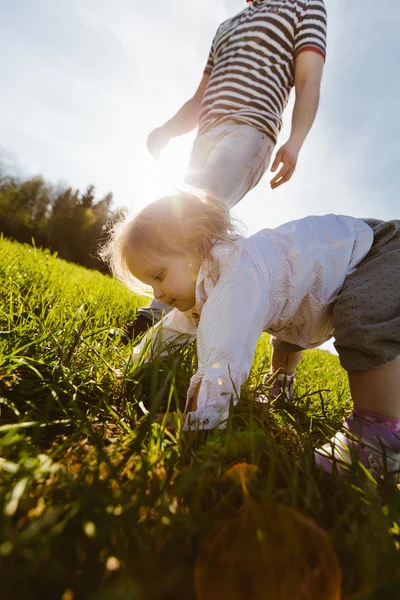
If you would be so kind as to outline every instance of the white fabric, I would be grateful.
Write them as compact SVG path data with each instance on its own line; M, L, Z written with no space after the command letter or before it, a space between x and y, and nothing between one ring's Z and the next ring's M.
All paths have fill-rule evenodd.
M237 403L241 387L249 374L257 342L262 331L268 332L282 340L306 348L317 347L333 335L332 307L347 275L351 273L369 250L373 241L373 230L361 220L345 216L328 215L308 217L287 223L273 230L265 229L248 238L237 237L230 243L216 242L212 252L212 259L204 262L199 271L196 287L196 307L184 314L175 309L155 327L156 335L151 332L133 352L138 359L145 347L151 344L152 352L146 352L146 360L151 358L153 352L165 353L170 343L182 345L195 339L197 332L198 371L192 378L188 392L186 410L190 410L192 397L200 385L196 410L188 412L185 428L196 426L206 429L223 426L228 415L230 402Z
M216 125L203 134L197 136L194 142L189 165L185 177L185 182L209 193L212 197L221 201L231 209L256 185L267 170L274 147L274 143L271 138L254 127L231 120L224 120L224 122Z

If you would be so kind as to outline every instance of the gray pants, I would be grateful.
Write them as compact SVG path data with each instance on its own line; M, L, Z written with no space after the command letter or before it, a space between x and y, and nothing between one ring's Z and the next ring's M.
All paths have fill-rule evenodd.
M206 191L213 197L225 203L230 209L237 204L259 181L267 169L269 164L274 146L273 142L267 135L248 125L239 123L232 120L227 120L196 138L193 147L184 182ZM157 300L153 300L148 307L139 309L138 313L143 314L151 318L156 322L162 317L163 313L167 313L173 309Z

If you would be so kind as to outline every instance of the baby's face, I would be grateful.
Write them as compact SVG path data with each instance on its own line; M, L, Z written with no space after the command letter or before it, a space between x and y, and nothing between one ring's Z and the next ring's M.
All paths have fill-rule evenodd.
M142 253L138 252L128 256L127 265L133 276L143 283L153 288L154 297L165 304L172 306L183 312L188 310L194 307L196 302L196 282L201 263L201 258L199 253L189 253L177 255L165 255L150 262Z

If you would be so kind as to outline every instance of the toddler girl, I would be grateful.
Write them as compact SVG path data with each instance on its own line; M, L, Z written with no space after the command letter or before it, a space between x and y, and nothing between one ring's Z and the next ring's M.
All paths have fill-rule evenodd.
M101 253L116 276L137 291L140 282L154 291L154 297L175 308L156 325L133 352L137 356L150 345L147 358L167 351L171 344L182 345L197 338L198 370L191 380L186 403L184 429L224 427L231 400L236 405L241 386L248 376L259 336L264 330L273 335L272 376L285 378L288 392L303 349L317 347L333 336L341 363L348 373L354 408L352 416L346 419L343 430L325 447L318 451L317 462L328 471L332 469L333 456L342 464L351 462L351 448L358 449L360 461L377 476L383 473L384 463L391 472L399 468L400 450L400 221L383 222L335 215L311 216L287 223L275 229L264 229L249 237L239 236L225 206L192 188L184 188L150 204L132 218L127 218L116 227L110 240Z

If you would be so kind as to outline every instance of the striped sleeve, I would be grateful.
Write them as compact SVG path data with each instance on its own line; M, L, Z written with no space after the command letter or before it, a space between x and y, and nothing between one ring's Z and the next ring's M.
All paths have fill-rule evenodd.
M214 67L215 57L215 41L218 35L218 33L219 29L218 29L212 43L209 54L207 62L205 67L204 72L210 74L212 71Z
M324 0L305 0L304 4L299 16L295 33L295 56L304 51L311 50L321 54L325 59L326 53L327 29L327 14Z
M214 64L214 57L213 46L210 51L206 65L204 69L204 73L206 73L210 74L212 71Z

